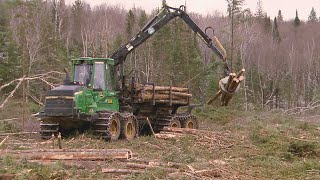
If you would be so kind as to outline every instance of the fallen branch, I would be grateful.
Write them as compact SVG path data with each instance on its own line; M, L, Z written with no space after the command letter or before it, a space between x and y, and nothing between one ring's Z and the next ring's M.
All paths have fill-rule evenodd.
M4 133L0 134L0 136L4 136L13 135L19 135L32 134L36 134L39 132L20 132L16 133Z
M320 141L312 140L306 139L302 139L294 137L288 137L291 139L299 140L300 141L311 142L320 143Z
M4 145L5 141L10 137L8 136L0 142L0 148Z
M146 171L142 170L138 170L126 169L121 169L107 168L103 168L102 171L104 173L123 173L136 174L143 173Z
M37 103L41 106L45 106L44 105L39 99L38 100L35 96L31 95L28 91L27 94L30 98L31 97L32 100Z
M10 99L8 98L11 98L16 91L23 81L25 77L25 74L20 81L16 86L7 97L0 106L0 109L4 107L5 103L8 103L6 102Z
M12 118L10 119L4 119L0 120L0 122L9 121L17 120L19 118Z
M161 139L168 139L175 138L179 138L185 136L183 134L179 134L175 133L177 134L169 133L157 133L159 134L155 134L155 137Z
M171 168L159 166L148 164L149 165L143 164L128 163L124 166L131 168L142 169L159 169L163 170L167 172L176 172L179 170L177 169Z
M154 136L155 137L156 137L155 133L151 124L151 121L150 123L148 116L147 119L146 119L150 128L151 131Z
M39 79L47 84L51 86L53 86L53 84L48 82L48 81L45 80L45 77L48 76L50 77L48 78L54 78L54 76L49 75L51 74L55 74L62 75L66 73L62 73L57 71L51 71L43 74L39 74L28 77L23 76L22 78L15 79L1 86L0 87L0 91L4 88L9 86L14 83L18 81L28 80L32 80Z
M85 160L94 161L99 161L109 159L128 159L132 157L132 153L131 150L127 149L67 149L69 150L63 149L47 149L45 150L40 149L36 150L6 150L0 151L0 157L4 155L8 155L12 156L16 158L24 158L32 160L82 160L87 161Z

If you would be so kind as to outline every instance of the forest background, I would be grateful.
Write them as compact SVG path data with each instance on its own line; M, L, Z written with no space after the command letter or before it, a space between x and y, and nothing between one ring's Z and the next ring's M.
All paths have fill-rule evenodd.
M63 68L70 68L70 59L80 57L107 57L136 34L162 7L156 7L151 14L147 14L143 9L135 8L128 11L116 6L103 5L92 7L84 1L78 0L67 6L64 0L33 0L29 1L13 0L0 0L0 99L1 105L17 84L11 82L24 76L26 80L13 96L28 103L33 107L41 106L44 101L47 90L61 83L64 77ZM219 13L205 16L187 11L190 16L201 29L211 26L215 29L215 33L227 51L229 64L234 72L246 68L246 78L232 104L240 109L249 110L273 110L301 112L319 107L320 54L318 50L320 46L320 23L315 10L311 5L309 18L306 22L300 20L298 12L291 19L285 21L280 9L277 17L271 17L264 11L262 2L258 0L255 12L243 8L244 0L227 0L228 4L226 8L228 15L224 16ZM182 20L177 19L172 21L127 57L125 64L127 73L134 69L134 74L140 81L151 82L161 85L169 85L171 80L174 86L189 86L193 94L195 103L205 103L218 89L218 80L224 77L222 61L216 56L201 41Z

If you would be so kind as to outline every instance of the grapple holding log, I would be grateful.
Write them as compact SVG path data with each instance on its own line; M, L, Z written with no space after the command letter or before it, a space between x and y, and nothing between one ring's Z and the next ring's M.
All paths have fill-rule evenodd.
M220 101L221 105L223 106L227 106L235 93L239 90L240 86L240 84L245 78L244 74L245 70L246 69L241 69L237 74L235 73L230 73L229 76L228 76L224 78L219 81L219 86L220 90L215 94L215 96L208 101L207 104L212 104L215 100L221 96Z

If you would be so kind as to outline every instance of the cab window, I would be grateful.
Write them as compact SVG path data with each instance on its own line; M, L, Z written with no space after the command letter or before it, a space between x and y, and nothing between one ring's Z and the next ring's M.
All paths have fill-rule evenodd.
M83 64L79 64L75 65L74 76L74 82L78 82L83 84L87 86L89 85L91 81L92 70L92 66L93 65L89 64L81 63Z
M105 76L104 72L105 66L104 62L95 62L94 67L94 78L93 89L100 90L105 90L105 80L104 76Z

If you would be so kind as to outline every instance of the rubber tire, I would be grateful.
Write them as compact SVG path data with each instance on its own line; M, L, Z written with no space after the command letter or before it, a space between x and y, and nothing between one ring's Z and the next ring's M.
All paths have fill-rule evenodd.
M112 117L110 121L110 125L108 130L109 130L110 137L109 137L111 141L115 141L119 139L120 135L121 129L120 117L119 116L115 116L113 117ZM110 130L111 130L113 125L111 124L116 123L115 126L116 124L116 129L117 129L115 133L113 135Z
M169 127L177 128L181 128L182 127L181 123L178 119L174 119L170 122Z
M131 117L127 119L121 121L121 138L131 141L132 140L136 137L137 133L137 126L136 122L137 123L133 117ZM130 134L128 133L128 129L131 129L132 133Z
M187 118L188 119L182 121L181 124L182 124L182 128L195 129L198 129L199 128L199 124L197 119L195 118L197 117L191 117ZM190 128L190 124L191 122L193 127L191 128Z

